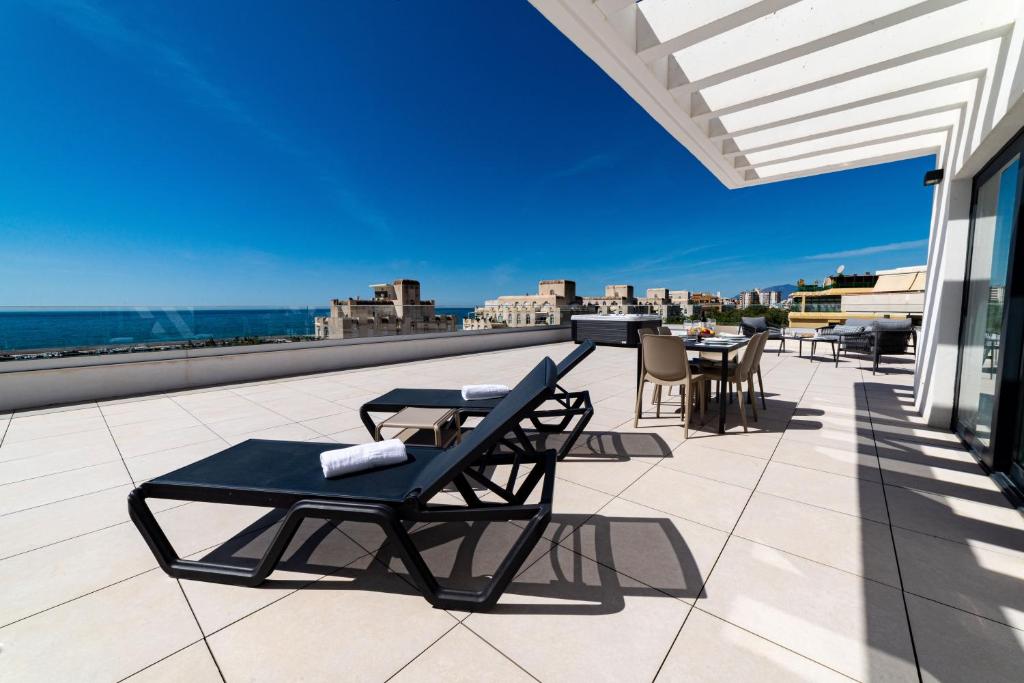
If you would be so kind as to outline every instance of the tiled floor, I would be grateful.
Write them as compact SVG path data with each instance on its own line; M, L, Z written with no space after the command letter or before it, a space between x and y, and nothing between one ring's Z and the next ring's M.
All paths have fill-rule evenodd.
M125 497L133 485L251 437L350 442L369 440L355 413L362 402L395 386L449 386L482 381L513 382L544 355L559 359L573 347L561 344L284 380L0 415L0 680L190 680L474 680L731 680L1024 680L1024 520L949 433L928 429L912 411L910 365L897 364L875 377L853 358L835 366L768 351L763 364L769 407L747 434L737 427L737 405L729 406L729 433L712 434L713 415L685 441L671 408L660 421L649 414L633 428L635 355L626 349L600 348L563 383L591 391L597 415L571 457L558 464L554 521L493 613L469 614L432 609L411 587L401 567L376 552L383 540L374 528L306 522L268 583L256 589L174 580L163 574L127 516ZM278 515L268 510L158 501L157 515L181 555L254 560L268 542ZM424 526L415 536L433 570L453 585L469 584L492 572L517 531L515 526Z

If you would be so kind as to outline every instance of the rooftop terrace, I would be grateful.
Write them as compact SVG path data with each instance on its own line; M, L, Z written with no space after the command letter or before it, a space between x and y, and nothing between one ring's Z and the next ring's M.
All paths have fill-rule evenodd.
M544 355L559 359L574 347L566 343L0 415L0 680L390 680L919 680L1019 680L1024 660L1024 520L950 433L929 428L912 411L912 364L888 364L889 373L871 376L869 361L843 357L837 367L769 349L762 362L769 407L744 435L733 411L727 435L713 434L714 414L684 442L677 414L633 424L635 353L602 346L568 377L566 388L590 390L597 412L572 456L558 464L553 523L493 612L470 614L434 609L415 592L374 528L308 521L269 581L258 589L176 580L164 574L127 516L126 496L134 485L251 437L350 443L370 440L356 412L367 399L397 386L457 386L469 382L515 382ZM158 518L183 557L216 556L239 563L259 557L281 513L271 510L157 501ZM434 572L463 587L492 572L517 530L504 524L423 525L414 536Z

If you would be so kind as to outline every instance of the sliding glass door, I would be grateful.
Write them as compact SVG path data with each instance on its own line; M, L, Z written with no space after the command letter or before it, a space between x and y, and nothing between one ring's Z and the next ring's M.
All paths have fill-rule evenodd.
M964 315L961 333L961 353L957 423L958 430L982 459L990 460L990 454L998 372L1003 346L1003 321L1011 241L1018 203L1019 155L1015 156L976 188Z

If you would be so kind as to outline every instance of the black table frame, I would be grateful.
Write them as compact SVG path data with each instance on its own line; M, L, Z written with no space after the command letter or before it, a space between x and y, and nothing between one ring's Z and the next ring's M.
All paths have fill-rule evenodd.
M719 380L721 384L718 394L719 412L718 434L725 434L726 404L726 397L728 393L729 355L738 350L745 347L749 344L749 339L738 339L731 344L709 343L688 338L684 340L686 351L696 351L704 353L720 353L722 357L720 368ZM637 373L636 386L639 393L643 363L642 358L642 345L637 348Z
M811 343L811 350L808 357L813 362L817 343L827 343L832 345L832 355L835 367L838 367L840 348L844 340L842 337L800 337L799 344L798 357L802 358L802 345L805 340Z

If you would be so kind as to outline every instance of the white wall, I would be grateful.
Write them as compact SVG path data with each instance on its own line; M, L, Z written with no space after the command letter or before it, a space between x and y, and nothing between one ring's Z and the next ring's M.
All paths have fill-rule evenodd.
M916 407L932 426L947 428L951 426L969 230L972 179L1024 126L1024 66L1021 62L1024 31L1019 20L1007 38L1000 64L992 71L976 111L963 110L959 125L952 132L943 158L937 161L945 170L945 180L936 186L929 240L928 272L923 329L919 347L915 385Z
M568 341L571 337L570 326L542 327L415 335L395 337L285 344L265 344L243 347L230 347L9 362L0 364L0 411L4 411L202 387L226 383L262 380L310 373L325 372Z

